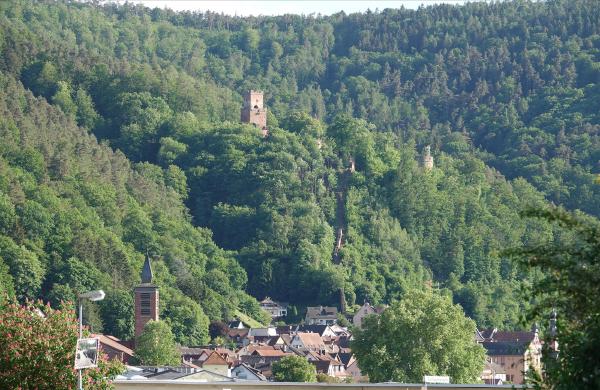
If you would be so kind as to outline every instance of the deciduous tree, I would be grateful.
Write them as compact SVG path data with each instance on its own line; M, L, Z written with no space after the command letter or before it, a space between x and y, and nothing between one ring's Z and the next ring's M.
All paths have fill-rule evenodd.
M273 364L273 374L276 381L281 382L316 382L316 372L315 367L305 358L300 356L292 355L290 356L285 356Z
M422 381L424 375L448 375L453 383L472 383L477 382L484 364L484 349L473 340L476 328L475 322L465 316L459 305L453 305L450 298L430 291L409 290L399 302L395 302L379 316L370 316L365 318L362 329L357 329L351 347L357 358L361 371L369 376L370 381L377 382L392 381L414 383Z
M175 343L175 338L168 323L164 321L155 321L151 320L146 324L142 333L136 341L135 355L143 365L175 365L179 364L181 359Z

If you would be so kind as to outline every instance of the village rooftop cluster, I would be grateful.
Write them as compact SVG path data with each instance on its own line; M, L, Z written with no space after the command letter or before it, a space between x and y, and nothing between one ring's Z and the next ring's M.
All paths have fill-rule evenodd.
M314 365L317 373L334 382L366 382L369 378L362 374L350 346L352 338L352 326L360 328L365 317L382 313L387 306L373 306L367 301L352 315L339 314L337 307L308 307L302 323L254 328L236 318L230 322L222 345L180 346L181 365L175 366L156 367L128 365L134 360L135 340L124 341L110 335L97 334L101 349L112 359L117 359L127 365L127 371L115 379L120 380L173 380L207 382L232 381L270 381L274 380L272 370L273 364L286 356L296 355L305 358ZM499 331L495 329L478 330L474 335L473 342L481 343L487 352L486 365L480 376L486 384L523 383L525 373L531 369L541 369L541 344L536 328L529 331ZM135 290L135 320L136 338L140 335L149 320L159 321L159 288L152 283L152 270L149 257L142 268L142 282ZM284 320L287 314L287 305L273 300L267 297L260 303L263 310L270 312L273 322ZM351 327L338 325L339 317L346 318L352 323Z

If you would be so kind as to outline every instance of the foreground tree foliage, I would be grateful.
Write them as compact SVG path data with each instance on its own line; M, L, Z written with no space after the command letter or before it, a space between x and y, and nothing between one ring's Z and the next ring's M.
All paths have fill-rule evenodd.
M144 327L142 334L136 340L135 356L139 361L141 365L158 366L166 365L175 366L181 363L181 359L174 336L169 325L166 321L156 321L150 320Z
M0 302L0 389L72 389L76 387L77 379L77 372L74 368L76 344L78 335L78 323L74 312L71 308L54 309L39 302L34 303L30 301L23 305L18 304L13 299L6 302ZM106 356L100 354L98 367L83 370L83 382L86 389L104 390L111 388L111 379L122 372L124 368L119 361L107 361Z
M544 327L546 345L550 345L554 339L558 340L559 353L557 358L549 348L545 348L543 359L546 371L544 377L532 382L543 389L561 390L574 389L600 389L600 359L596 353L592 353L600 348L600 262L600 226L597 221L559 209L550 210L530 210L526 215L556 223L562 227L562 236L560 240L518 250L512 252L519 260L524 267L540 271L544 276L531 287L527 294L534 297L536 304L529 313L529 321L539 321ZM556 334L552 334L549 321L550 314L555 309L558 314Z
M280 382L316 382L316 373L315 366L310 363L305 357L294 355L286 356L274 363L272 368L275 381Z
M371 315L364 319L362 329L356 329L351 347L357 358L361 372L369 376L370 382L384 382L389 381L409 383L420 383L425 375L448 375L453 383L474 383L478 382L484 363L485 355L483 347L475 342L474 337L476 326L474 321L466 317L460 306L452 304L449 298L430 291L420 291L414 290L406 293L399 302L395 302L379 316Z

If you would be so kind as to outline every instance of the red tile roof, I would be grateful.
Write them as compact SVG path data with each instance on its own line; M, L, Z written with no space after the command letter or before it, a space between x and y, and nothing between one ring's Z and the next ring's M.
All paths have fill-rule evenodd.
M309 348L310 347L320 347L324 345L324 344L323 340L319 334L315 333L297 333L297 336L305 347Z
M229 363L218 353L214 351L208 356L208 358L202 362L202 368L206 365L225 365L229 366Z
M91 336L99 339L100 343L108 346L113 349L123 353L127 355L134 356L134 351L120 343L118 338L112 336L108 336L100 334L96 334Z
M277 349L256 349L252 354L254 355L266 357L267 356L273 357L274 356L285 356L290 354L284 352L284 351Z

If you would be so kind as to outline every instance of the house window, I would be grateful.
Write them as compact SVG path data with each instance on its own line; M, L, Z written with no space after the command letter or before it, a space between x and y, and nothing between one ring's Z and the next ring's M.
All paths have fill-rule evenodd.
M140 303L141 315L144 316L150 316L151 314L151 294L149 293L141 293L140 296Z

